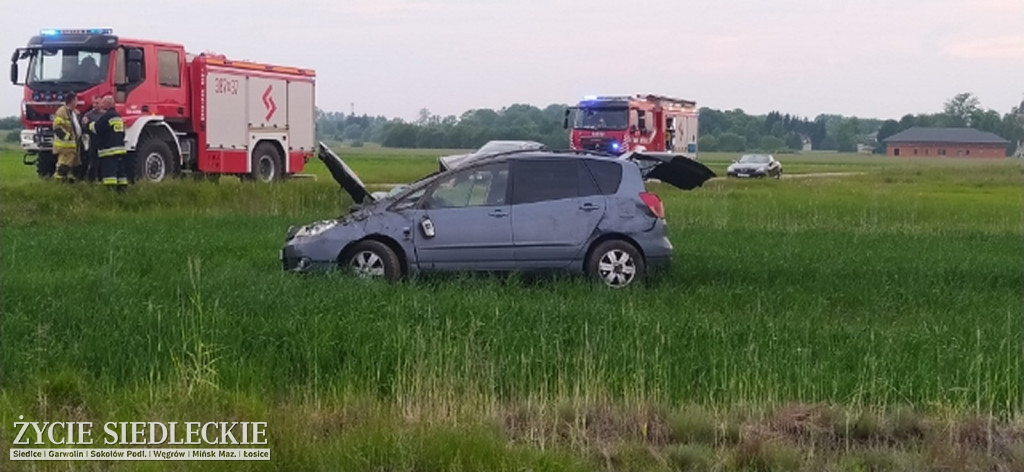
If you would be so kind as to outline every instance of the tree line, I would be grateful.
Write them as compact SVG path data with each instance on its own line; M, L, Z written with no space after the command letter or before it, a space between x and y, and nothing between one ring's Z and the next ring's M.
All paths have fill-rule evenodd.
M777 111L762 115L748 114L741 109L721 110L705 107L700 109L698 146L701 151L745 152L758 151L779 153L801 150L807 147L816 150L856 152L860 147L884 153L884 138L914 126L939 127L970 127L994 133L1011 142L1010 152L1014 151L1018 141L1024 138L1024 127L1019 116L1019 107L1014 107L1004 114L990 109L983 109L975 95L962 93L945 102L941 112L933 114L907 115L898 120L869 119L832 114L820 114L812 119ZM518 104L500 109L472 109L459 116L438 116L425 109L420 109L418 119L408 122L401 119L318 111L317 128L321 138L353 142L356 146L363 142L375 142L387 147L412 148L475 148L493 139L513 139L534 140L556 148L568 148L568 131L561 128L566 104L553 104L543 108L522 104Z
M908 114L897 120L868 119L832 114L820 114L813 119L775 111L762 115L750 115L741 109L721 110L706 107L700 108L698 148L703 151L743 152L756 151L779 153L801 150L808 146L815 150L854 152L865 145L877 152L884 152L884 139L912 127L970 127L993 133L1011 142L1009 152L1014 152L1017 144L1024 136L1020 107L1013 107L1006 113L984 108L972 93L961 93L945 102L940 112L932 114ZM347 114L316 109L317 138L323 140L345 141L355 146L371 141L386 147L472 149L492 140L533 140L554 148L568 148L568 131L562 128L566 104L552 104L542 108L525 104L516 104L497 110L485 108L469 110L460 115L438 116L423 108L415 121L377 116ZM19 118L13 117L0 118L0 130L10 130L4 139L9 142L18 142Z
M806 147L816 150L826 150L844 152L856 152L859 144L866 144L870 139L869 135L881 125L881 120L852 117L830 114L821 114L813 119L773 111L765 115L750 115L739 109L722 111L703 107L700 111L698 148L703 151L742 152L746 151L781 152L802 150Z
M517 104L499 110L487 109L475 109L467 111L459 116L441 116L433 114L428 109L421 109L417 120L409 122L396 118L362 116L317 110L317 132L322 139L351 141L355 143L372 142L388 147L405 148L476 148L491 140L533 140L555 148L564 148L568 146L568 131L562 128L565 106L554 104L542 109L529 105Z

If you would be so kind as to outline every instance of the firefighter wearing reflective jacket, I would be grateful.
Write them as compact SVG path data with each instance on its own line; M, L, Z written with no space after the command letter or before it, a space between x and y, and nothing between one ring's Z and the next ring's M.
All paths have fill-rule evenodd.
M76 95L72 93L64 96L64 104L56 112L53 119L54 134L53 143L53 148L57 158L56 179L67 182L72 182L76 179L77 167L81 164L78 152L78 143L81 133L79 121L75 109L77 101Z
M101 108L101 96L94 96L92 100L92 108L85 113L82 119L82 127L85 131L82 137L84 152L81 157L82 165L80 174L85 180L90 182L98 180L99 170L99 164L96 149L96 140L94 135L89 129L89 124L99 118L105 112Z
M103 112L97 119L89 124L89 129L93 134L94 143L98 159L101 179L103 185L121 191L129 184L124 163L126 152L124 141L124 122L115 109L113 97L108 95L103 98L100 105Z

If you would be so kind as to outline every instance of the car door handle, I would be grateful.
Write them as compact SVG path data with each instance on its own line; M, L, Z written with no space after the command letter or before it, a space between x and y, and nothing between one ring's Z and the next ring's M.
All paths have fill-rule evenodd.
M580 209L586 211L593 211L599 209L599 206L595 204L591 203L587 202L589 203L584 203L579 206Z
M499 217L497 218L508 216L508 212L504 210L497 209L489 212L488 215L494 217Z

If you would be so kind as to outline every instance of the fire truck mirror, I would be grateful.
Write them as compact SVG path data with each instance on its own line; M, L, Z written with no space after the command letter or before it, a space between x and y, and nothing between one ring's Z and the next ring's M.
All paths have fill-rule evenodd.
M19 79L19 70L17 62L12 62L10 69L10 79L12 84L18 85Z
M638 118L638 125L641 132L646 133L647 131L645 111L643 110L638 110L637 114Z
M129 62L127 70L127 79L128 83L136 83L141 82L143 77L142 70L142 64L139 62Z
M131 62L141 62L143 59L143 51L138 48L132 48L127 50L127 60Z

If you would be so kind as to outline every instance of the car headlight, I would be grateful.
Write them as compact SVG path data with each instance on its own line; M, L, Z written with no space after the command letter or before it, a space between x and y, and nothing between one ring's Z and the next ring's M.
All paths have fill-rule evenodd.
M759 168L758 167L757 172L767 172L767 166L763 166Z
M319 235L329 230L338 224L335 220L328 220L314 223L303 227L298 230L295 235L297 237L311 237Z

